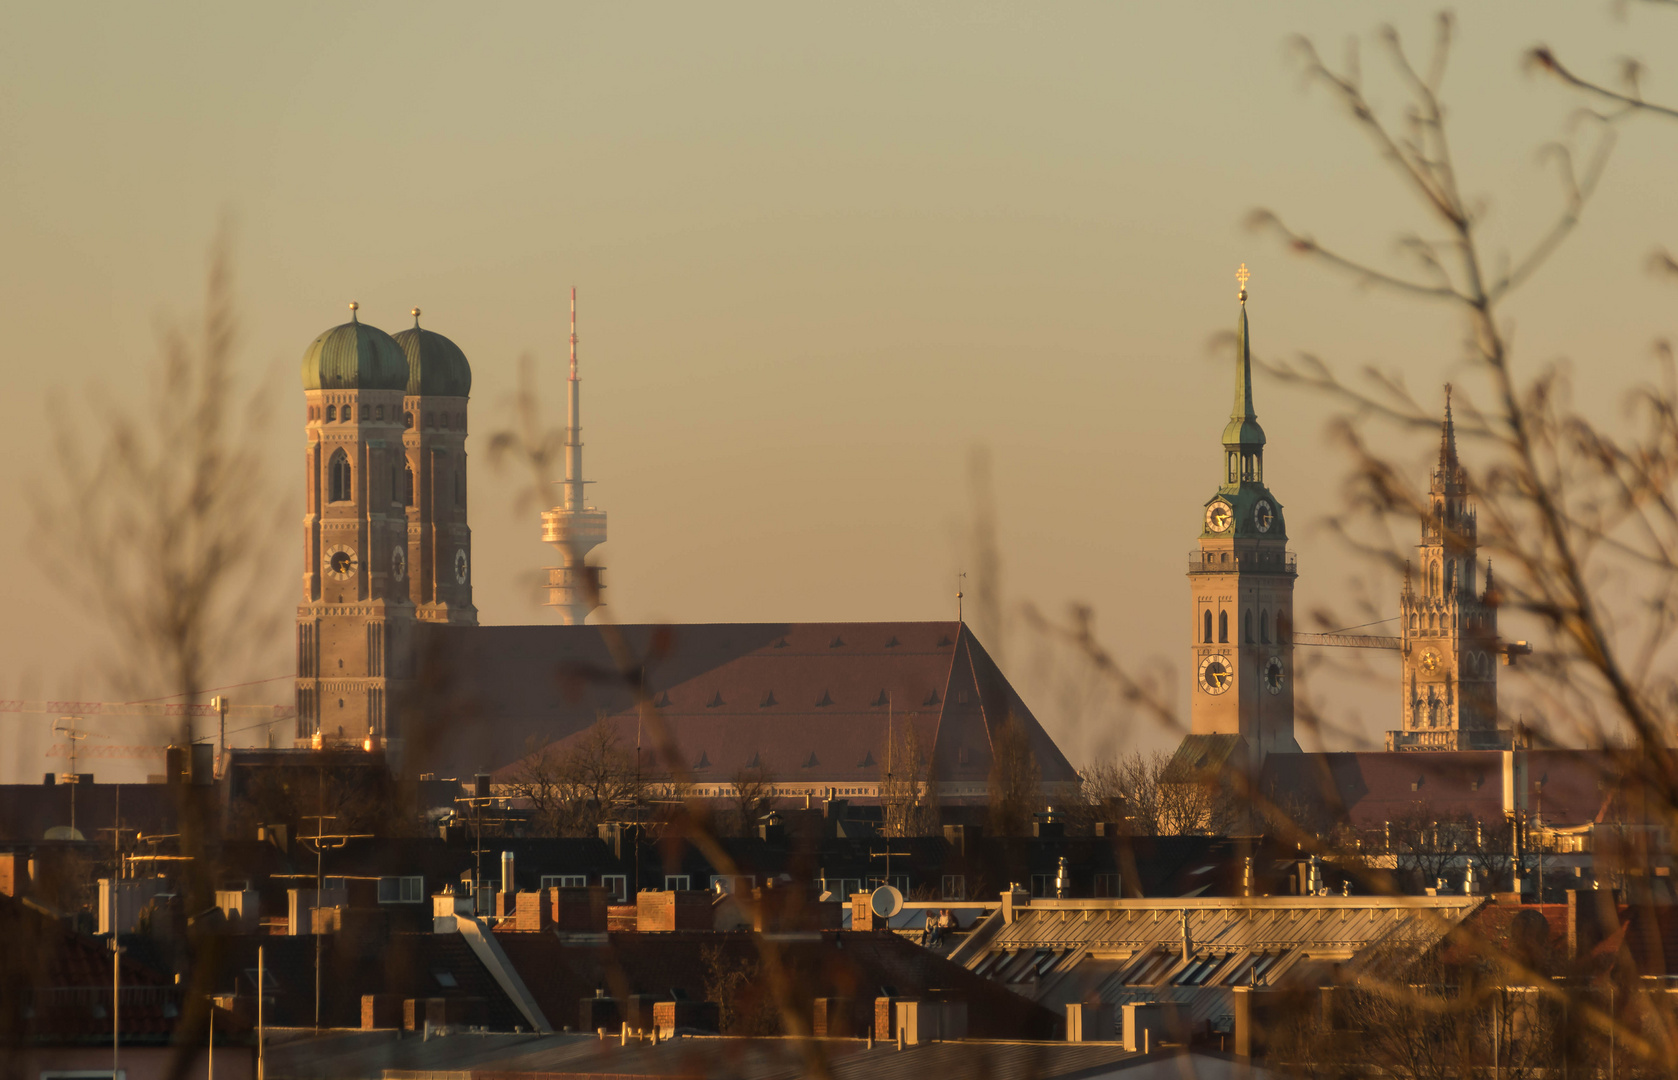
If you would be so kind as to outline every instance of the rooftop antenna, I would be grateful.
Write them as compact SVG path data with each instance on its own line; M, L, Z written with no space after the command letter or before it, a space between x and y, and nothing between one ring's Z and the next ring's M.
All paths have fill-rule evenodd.
M87 738L87 732L77 732L75 725L82 718L75 716L62 716L54 726L54 733L62 734L69 740L70 776L72 785L70 795L70 828L74 833L76 826L76 789L79 785L80 775L77 769L77 749L79 741Z
M962 589L961 582L967 575L965 571L959 571L957 576L958 580L958 588L956 593L956 597L958 604L958 625L964 623L963 610L963 598L964 594Z

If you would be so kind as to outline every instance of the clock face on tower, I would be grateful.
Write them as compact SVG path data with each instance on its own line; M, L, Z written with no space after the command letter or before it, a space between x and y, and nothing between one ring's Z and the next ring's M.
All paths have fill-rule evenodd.
M1220 499L1211 503L1206 512L1205 519L1208 530L1221 533L1229 530L1233 521L1233 513L1229 504Z
M466 552L462 549L457 549L454 559L454 572L457 583L463 585L467 582L468 574L468 561Z
M1268 500L1260 500L1254 508L1253 517L1255 527L1262 533L1268 532L1274 521L1274 510Z
M1441 656L1436 650L1429 648L1424 651L1420 659L1420 666L1423 672L1431 675L1439 671L1441 664Z
M391 564L391 572L394 578L400 579L404 576L406 568L406 555L404 547L398 545L392 549Z
M356 572L357 560L352 549L342 545L335 545L327 551L325 558L325 571L333 578L339 581L347 580Z
M1264 672L1264 685L1269 692L1274 695L1280 693L1284 686L1286 677L1284 664L1279 657L1271 657L1267 663Z
M1207 657L1200 665L1198 673L1198 680L1202 689L1209 694L1220 694L1229 689L1233 680L1233 671L1227 656L1219 654Z

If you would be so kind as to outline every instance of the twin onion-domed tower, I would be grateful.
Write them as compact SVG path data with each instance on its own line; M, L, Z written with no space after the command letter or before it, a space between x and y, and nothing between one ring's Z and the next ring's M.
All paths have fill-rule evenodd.
M416 325L394 336L359 321L353 302L350 321L320 334L304 353L301 372L306 404L303 600L298 609L296 702L298 739L318 745L338 741L384 745L392 700L413 675L412 626L416 622L476 625L471 586L471 544L467 513L467 408L472 375L465 354L448 338L419 326L419 309L412 310Z
M1266 486L1264 470L1265 435L1254 408L1245 283L1249 276L1244 264L1238 273L1240 307L1236 347L1234 408L1223 433L1223 478L1217 490L1205 505L1201 534L1188 571L1193 609L1191 628L1191 740L1201 736L1238 737L1249 763L1256 767L1268 753L1299 751L1294 733L1292 595L1296 573L1295 556L1288 550L1282 505ZM1215 755L1232 765L1237 754L1236 738L1225 738Z

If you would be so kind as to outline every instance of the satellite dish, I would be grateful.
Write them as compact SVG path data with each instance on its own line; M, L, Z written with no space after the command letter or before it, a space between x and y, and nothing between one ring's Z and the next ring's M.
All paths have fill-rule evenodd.
M870 908L875 916L888 919L902 911L903 899L901 892L891 885L881 885L870 895Z

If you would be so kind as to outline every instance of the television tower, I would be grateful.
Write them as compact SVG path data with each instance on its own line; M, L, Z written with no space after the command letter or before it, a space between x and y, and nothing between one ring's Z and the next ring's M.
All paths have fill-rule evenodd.
M570 298L570 358L567 403L568 407L565 446L565 478L560 483L563 492L561 504L543 513L543 540L559 549L562 565L549 568L548 605L557 609L565 625L582 625L588 614L600 605L601 568L585 563L588 553L607 539L606 513L587 504L583 477L580 411L580 381L578 373L576 321L576 289L572 286Z

